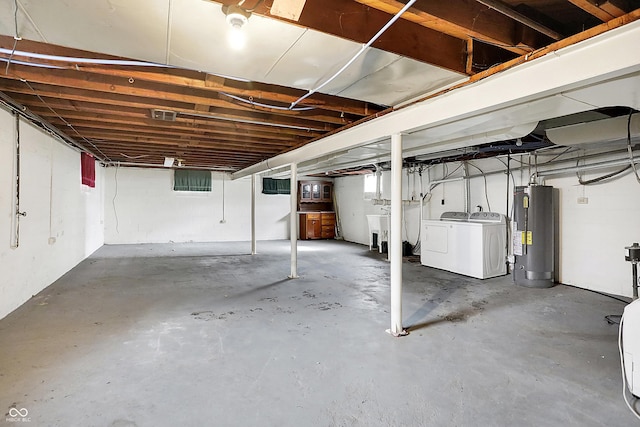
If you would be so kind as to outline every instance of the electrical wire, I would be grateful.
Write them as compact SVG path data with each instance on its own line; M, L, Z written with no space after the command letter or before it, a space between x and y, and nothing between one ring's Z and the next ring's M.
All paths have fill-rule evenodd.
M220 94L241 102L261 107L278 110L293 111L305 111L314 110L316 107L300 107L294 108L279 106L272 105L256 102L251 98L247 99L234 95L223 92L219 92Z
M114 215L116 223L116 233L119 234L119 223L116 206L115 201L118 194L118 183L117 176L118 174L119 166L116 166L116 169L114 174L115 186L115 191L114 196L112 200L112 204L114 212Z
M636 417L636 418L640 419L640 415L634 408L629 401L627 395L627 390L626 375L625 364L623 354L622 338L622 334L624 319L624 313L620 319L620 323L618 337L618 348L621 362L622 382L622 392L624 400L626 404L629 409Z
M113 161L94 144L88 139L80 134L71 123L70 123L55 111L40 95L31 85L27 80L21 78L20 80L28 86L28 87L41 102L55 115L64 123L77 134L79 138L80 138L95 149L99 153L100 153L104 160L106 160L111 163Z
M603 296L616 300L625 304L629 304L631 302L630 301L602 292L591 289L582 288L576 286L563 283L558 283L558 285L560 285L577 289L584 291L587 291Z
M578 177L578 182L582 185L590 185L600 183L605 180L616 177L618 177L625 172L631 170L631 165L627 165L627 166L617 171L595 178L588 180L583 180L579 172L576 172L576 176ZM578 165L579 159L576 163L577 167Z
M514 189L516 186L516 184L514 176L512 171L509 172L512 182ZM501 159L498 157L495 158L500 162L506 167L508 167L506 163ZM516 160L516 159L512 157L511 160ZM522 163L521 161L520 163Z
M490 202L489 201L488 194L488 190L487 179L485 173L478 167L470 162L466 163L470 165L477 169L481 173L484 180L485 199L487 203L487 207L489 212L491 212Z
M402 14L410 8L417 0L411 0L399 11L365 44L361 48L351 59L332 76L314 89L309 90L308 92L297 100L291 103L290 108L294 108L299 103L324 87L336 78L350 66L368 48L394 23L400 18Z
M633 113L633 109L630 110L627 121L627 150L629 154L630 165L633 169L637 181L640 183L640 176L637 171L631 146L631 133L630 129L631 125L631 121Z

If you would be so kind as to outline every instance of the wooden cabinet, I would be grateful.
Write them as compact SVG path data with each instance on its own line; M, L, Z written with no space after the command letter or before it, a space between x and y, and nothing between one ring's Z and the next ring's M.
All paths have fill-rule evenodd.
M321 238L326 239L333 239L335 236L335 228L336 220L334 212L321 212Z
M300 240L315 239L332 239L335 235L335 212L300 212L299 216Z
M299 237L301 240L312 239L333 239L335 235L336 217L333 206L333 183L328 181L312 180L299 181L298 196L299 226Z
M312 203L321 203L325 204L333 202L333 185L331 182L323 181L300 181L298 193L299 195L299 204Z

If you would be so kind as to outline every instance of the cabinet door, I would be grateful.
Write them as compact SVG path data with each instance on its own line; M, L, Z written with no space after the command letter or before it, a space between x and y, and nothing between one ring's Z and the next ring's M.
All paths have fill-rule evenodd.
M307 183L301 183L300 199L304 201L308 201L311 200L311 184Z
M312 183L311 186L311 199L315 201L319 201L321 198L321 187L319 183Z
M322 200L327 202L331 202L332 200L332 184L328 183L324 183L323 185L322 183Z
M307 222L307 239L319 239L321 236L321 232L322 230L321 225L321 221L318 219L308 219Z

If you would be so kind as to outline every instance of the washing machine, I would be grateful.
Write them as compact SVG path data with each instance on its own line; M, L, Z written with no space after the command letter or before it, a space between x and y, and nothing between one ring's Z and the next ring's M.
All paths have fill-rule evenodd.
M503 214L492 212L477 212L472 214L460 213L443 215L439 220L423 220L421 232L421 263L426 266L437 268L481 279L506 275L506 220Z

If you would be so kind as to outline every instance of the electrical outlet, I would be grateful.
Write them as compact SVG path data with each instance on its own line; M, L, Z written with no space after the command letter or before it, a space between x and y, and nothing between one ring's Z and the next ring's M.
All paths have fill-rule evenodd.
M577 199L577 203L580 204L588 204L588 197L578 197Z

